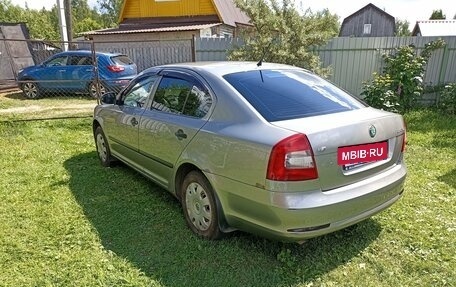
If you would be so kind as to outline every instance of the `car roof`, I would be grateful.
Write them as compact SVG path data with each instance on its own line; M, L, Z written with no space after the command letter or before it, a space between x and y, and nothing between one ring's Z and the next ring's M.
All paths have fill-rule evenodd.
M92 53L92 51L88 50L69 50L71 51L67 51L61 52L55 55L91 55ZM101 56L106 56L110 57L123 55L124 54L117 53L103 52L99 52L97 51L94 53L98 56L103 55Z
M191 70L208 72L215 75L222 76L233 73L242 72L261 70L271 70L278 69L282 70L286 69L301 70L303 69L297 67L283 64L279 64L263 62L259 67L257 62L241 61L220 61L218 62L193 62L187 63L171 64L153 67L146 70L143 72L154 71L164 68L189 69Z

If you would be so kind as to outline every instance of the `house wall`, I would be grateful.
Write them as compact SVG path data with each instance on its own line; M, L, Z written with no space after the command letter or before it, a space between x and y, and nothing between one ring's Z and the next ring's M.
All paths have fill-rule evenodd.
M394 36L395 25L394 20L378 10L372 7L368 7L356 15L346 19L343 24L339 36L344 37L373 37L390 36ZM364 34L364 24L371 24L371 34Z
M130 41L139 41L162 40L188 40L192 39L194 35L198 37L200 33L199 31L181 31L177 32L171 32L149 33L133 33L117 34L95 35L91 36L95 42L105 42L105 41L109 42Z
M126 0L121 14L121 21L127 18L156 17L173 17L186 16L209 15L217 15L217 12L211 0L175 0L171 1L157 0Z

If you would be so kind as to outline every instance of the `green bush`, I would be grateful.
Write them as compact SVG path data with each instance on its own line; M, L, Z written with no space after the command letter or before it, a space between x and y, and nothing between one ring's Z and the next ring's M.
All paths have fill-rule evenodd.
M456 83L451 83L451 84L446 85L441 94L439 105L440 110L445 113L450 114L456 114Z
M422 52L417 56L414 46L403 46L396 49L395 53L382 55L386 64L382 74L374 74L374 79L370 82L365 82L363 86L363 91L361 95L365 96L365 101L373 107L396 112L404 113L415 107L418 100L424 89L423 80L427 63L433 51L437 50L445 45L444 40L436 40L426 44Z

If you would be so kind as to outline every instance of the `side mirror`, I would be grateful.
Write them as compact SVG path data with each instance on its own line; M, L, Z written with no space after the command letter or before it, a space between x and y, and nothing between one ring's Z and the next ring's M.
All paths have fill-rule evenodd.
M114 92L108 92L104 94L103 94L100 100L102 104L115 104L116 102L116 93Z

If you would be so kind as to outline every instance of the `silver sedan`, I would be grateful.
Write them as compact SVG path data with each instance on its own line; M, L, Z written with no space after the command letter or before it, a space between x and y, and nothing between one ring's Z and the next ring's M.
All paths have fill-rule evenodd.
M103 166L109 166L116 160L120 160L170 192L181 202L187 224L192 231L203 238L216 239L233 230L241 230L284 241L298 241L332 232L357 223L389 207L402 196L406 170L403 156L406 140L405 123L400 115L372 108L321 78L305 70L285 65L247 62L218 62L168 65L151 68L141 73L118 95L106 94L94 111L93 129L98 155Z

